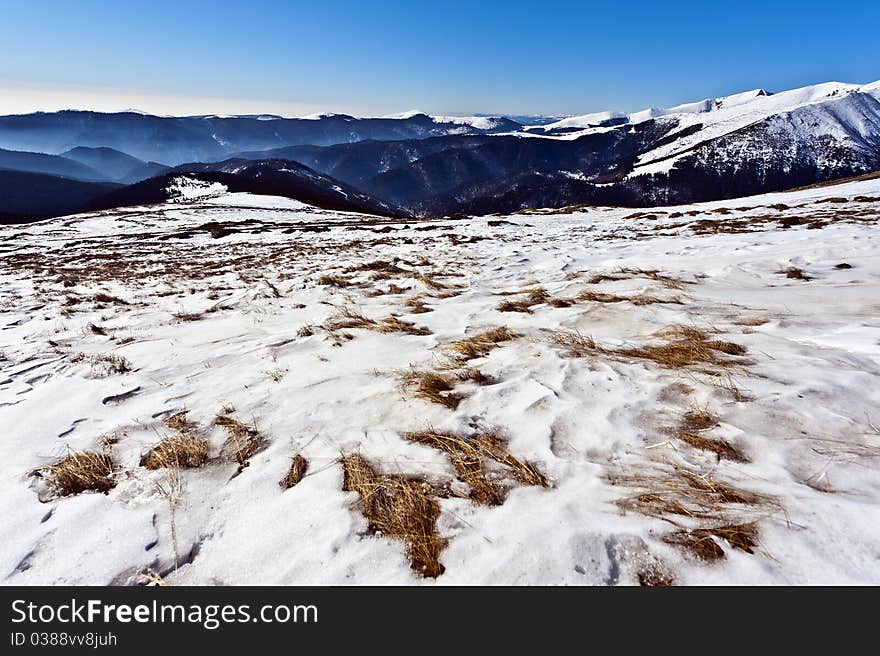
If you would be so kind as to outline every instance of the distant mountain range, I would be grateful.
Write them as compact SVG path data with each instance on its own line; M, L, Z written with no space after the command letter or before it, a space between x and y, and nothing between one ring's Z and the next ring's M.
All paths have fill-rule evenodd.
M328 145L366 140L390 140L415 139L453 134L483 134L520 130L523 126L509 119L488 117L448 118L414 114L396 118L358 118L341 114L326 114L308 118L287 119L270 116L246 117L197 116L187 117L160 117L132 112L110 114L85 111L0 116L0 147L16 150L59 154L79 146L94 148L109 147L145 161L154 161L171 166L187 163L223 160L236 153L247 150L263 150L293 145Z
M112 204L159 202L173 176L223 183L228 189L289 196L327 208L398 215L482 214L577 204L644 206L721 199L772 191L880 170L880 83L861 85L827 83L774 94L759 90L662 109L653 108L635 113L606 112L524 124L505 117L432 117L418 112L376 119L331 114L292 120L269 116L231 117L160 117L131 113L64 112L0 117L0 216L30 219ZM26 172L28 183L8 196L6 190L21 182Z

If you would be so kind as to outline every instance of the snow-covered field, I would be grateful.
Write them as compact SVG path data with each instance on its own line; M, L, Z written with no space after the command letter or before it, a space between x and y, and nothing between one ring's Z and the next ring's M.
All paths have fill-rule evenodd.
M401 222L318 210L284 199L229 194L0 229L0 422L0 576L5 584L138 583L161 578L172 584L601 584L880 583L880 179L795 192L658 210L608 208L458 220ZM97 476L107 490L65 495L48 467L84 450L111 468ZM147 468L141 459L162 440L182 437L209 447L201 466ZM428 549L444 573L425 577L409 557ZM281 486L297 454L306 475L288 490ZM376 530L376 513L396 511L397 530ZM352 463L367 463L367 485L353 480Z

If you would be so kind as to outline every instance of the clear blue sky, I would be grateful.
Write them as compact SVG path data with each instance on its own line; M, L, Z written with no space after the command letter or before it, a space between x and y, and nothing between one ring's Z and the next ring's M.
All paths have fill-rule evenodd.
M760 87L778 90L831 80L866 82L880 78L880 2L873 0L824 2L779 0L573 2L543 1L411 1L153 0L140 2L93 0L0 0L0 113L10 104L44 104L60 95L73 106L124 104L128 106L167 104L167 113L180 113L175 99L199 99L217 113L243 108L255 111L341 111L378 114L418 109L435 113L520 113L575 114L608 109L635 110L650 106L663 106Z

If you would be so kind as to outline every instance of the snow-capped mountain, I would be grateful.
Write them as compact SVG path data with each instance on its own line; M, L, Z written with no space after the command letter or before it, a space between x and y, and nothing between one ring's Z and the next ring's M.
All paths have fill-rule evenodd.
M298 161L351 184L372 195L424 214L507 212L527 208L580 204L638 205L719 199L794 187L880 169L880 84L860 85L830 83L774 94L758 90L661 109L651 109L631 114L608 112L572 118L508 133L456 135L405 141L369 141L325 147L299 146L241 155L250 158L279 157Z
M571 117L539 125L524 125L507 118L480 116L431 116L417 111L372 119L330 113L290 120L271 116L233 117L206 116L181 118L71 112L0 118L0 145L46 152L78 152L113 148L158 162L191 162L190 169L236 177L240 172L229 170L231 156L239 169L243 160L272 161L273 173L302 166L328 177L329 190L344 184L367 200L365 207L384 206L384 212L424 215L481 214L580 204L637 206L698 202L776 191L880 170L880 82L862 85L831 82L773 94L761 89L693 102L665 109L651 108L630 114L610 111ZM254 194L266 184L249 179L244 186ZM29 158L18 152L15 159L42 162L46 155ZM124 199L131 196L122 190L111 198Z

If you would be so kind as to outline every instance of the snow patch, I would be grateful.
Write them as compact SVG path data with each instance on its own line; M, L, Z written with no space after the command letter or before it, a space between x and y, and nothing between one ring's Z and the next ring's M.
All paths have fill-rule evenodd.
M227 192L227 187L221 183L217 182L210 182L184 176L180 176L170 180L168 185L165 190L168 195L170 202L186 202L197 199L210 198L219 196Z

